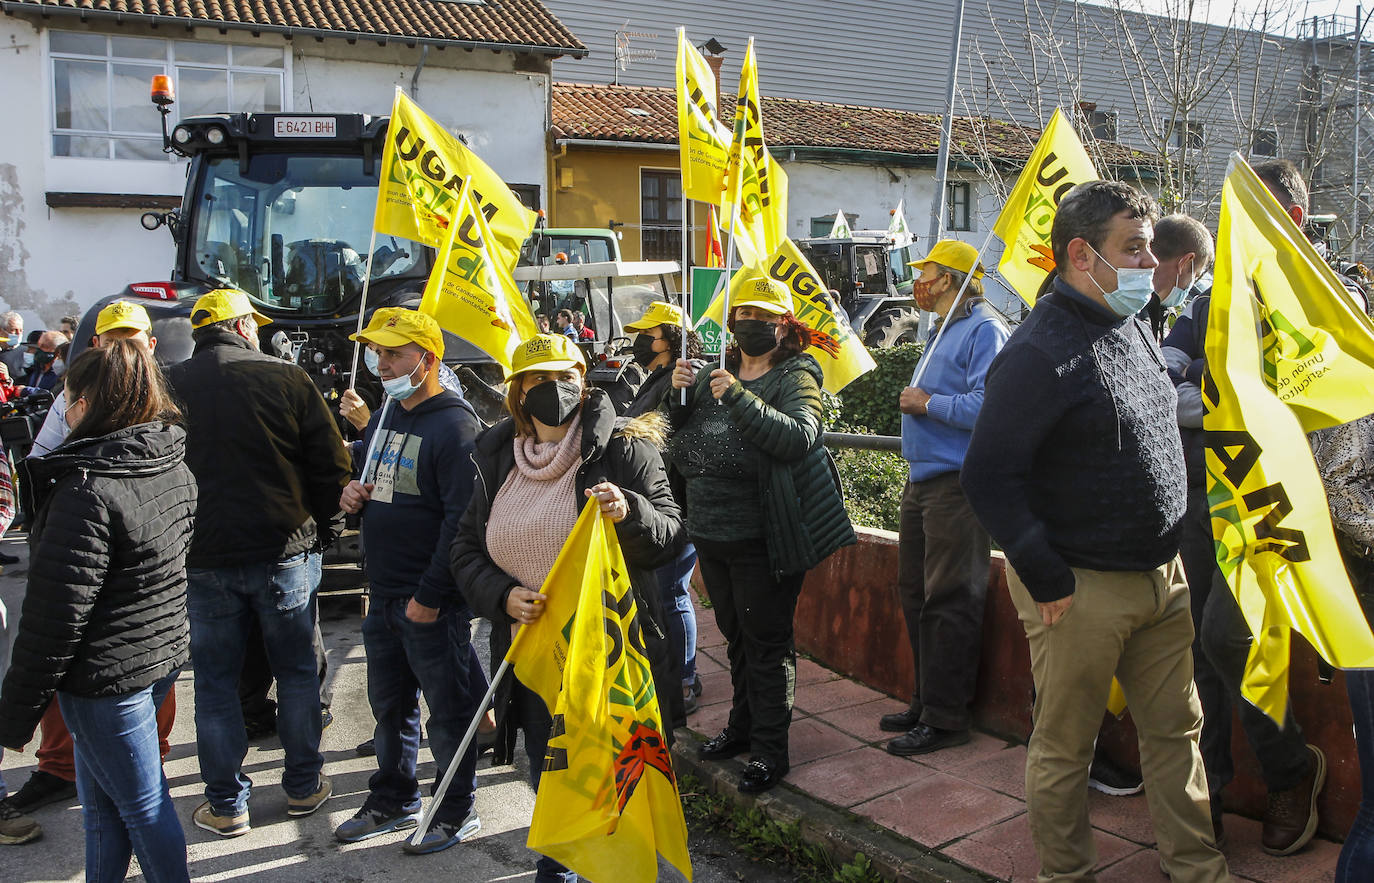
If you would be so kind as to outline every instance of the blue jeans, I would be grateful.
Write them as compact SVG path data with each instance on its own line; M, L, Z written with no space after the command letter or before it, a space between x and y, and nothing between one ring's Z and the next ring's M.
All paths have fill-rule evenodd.
M173 805L161 763L156 711L177 678L176 671L149 687L121 696L90 698L59 692L56 697L74 742L76 783L82 805L85 831L86 879L89 883L125 880L132 854L137 854L144 878L152 883L189 880L185 837Z
M553 722L543 699L512 676L512 699L515 705L515 711L524 732L524 745L530 768L530 783L537 793ZM578 883L578 875L550 857L541 854L536 863L535 883Z
M1374 670L1346 670L1344 674L1351 707L1361 776L1361 800L1356 817L1340 854L1335 876L1336 883L1360 883L1374 878ZM1374 561L1348 553L1344 555L1347 571L1363 607L1367 619L1374 623Z
M225 568L188 570L191 650L195 679L195 715L198 754L206 797L215 813L227 817L245 812L252 782L240 769L247 750L247 739L237 690L252 620L260 625L272 673L277 681L278 731L286 757L282 785L289 798L303 798L316 792L323 759L319 751L321 724L318 675L313 644L315 621L315 595L321 576L321 556L317 553L303 553L278 562L260 562Z
M362 627L367 661L368 697L376 724L374 739L378 769L369 780L370 794L364 807L392 815L420 810L421 796L416 771L420 739L420 697L422 692L430 712L427 728L438 771L431 795L453 759L488 685L470 641L470 613L464 608L442 608L435 623L414 623L404 615L409 598L378 598L373 601ZM460 824L472 807L476 783L476 738L466 749L434 820Z
M693 684L696 677L696 649L697 629L695 613L691 597L690 580L696 564L697 556L695 547L688 542L682 552L675 561L657 569L655 573L661 596L667 603L667 623L669 643L674 659L682 660L682 680L684 687Z

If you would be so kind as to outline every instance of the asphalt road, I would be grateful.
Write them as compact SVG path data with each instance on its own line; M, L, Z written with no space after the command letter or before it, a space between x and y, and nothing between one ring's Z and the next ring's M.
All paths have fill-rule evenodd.
M521 767L491 767L489 757L479 763L477 805L483 828L476 837L437 855L417 857L401 853L402 833L348 845L334 841L332 829L358 811L365 798L374 759L357 757L353 748L372 735L373 722L366 699L365 664L357 600L325 599L322 621L334 690L334 724L325 731L322 742L326 773L332 780L335 794L315 815L301 819L288 818L280 785L282 753L276 738L252 744L243 767L255 784L250 809L253 831L239 838L221 839L192 825L190 815L203 799L194 740L194 688L190 671L184 671L177 685L178 712L165 767L177 811L187 835L192 880L202 883L233 880L356 883L363 881L532 881L535 856L525 845L534 800L520 750ZM44 830L44 838L27 846L0 846L0 881L79 881L85 879L81 809L74 804L41 808L33 814ZM692 837L694 879L708 883L749 879L753 883L779 883L795 879L787 870L757 865L739 856L729 843L714 837ZM17 619L26 567L23 561L0 572L0 597ZM3 776L12 791L22 785L34 768L33 743L27 753L5 752ZM421 751L421 781L432 781L434 766L426 745ZM0 548L14 555L27 552L17 538L6 537ZM670 871L660 874L662 880L680 879ZM130 878L142 879L134 865Z

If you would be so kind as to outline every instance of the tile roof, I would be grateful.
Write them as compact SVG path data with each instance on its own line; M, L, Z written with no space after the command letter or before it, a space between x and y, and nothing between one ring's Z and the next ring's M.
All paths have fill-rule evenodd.
M127 21L170 19L206 26L353 38L385 38L408 42L486 46L519 49L543 54L583 56L588 49L538 0L484 0L475 3L462 0L1 0L5 12L34 12L46 15L67 14L96 17L113 16Z
M765 135L771 149L787 147L876 151L934 157L938 150L942 120L939 115L864 106L762 96ZM676 94L672 88L554 82L552 92L552 135L557 139L619 141L629 143L677 144ZM957 159L961 150L976 154L984 143L995 159L1010 162L1027 160L1041 130L990 118L957 117L952 121L953 157ZM1098 142L1104 160L1110 164L1145 163L1145 156L1118 143ZM728 108L734 105L735 95L722 92L722 105Z

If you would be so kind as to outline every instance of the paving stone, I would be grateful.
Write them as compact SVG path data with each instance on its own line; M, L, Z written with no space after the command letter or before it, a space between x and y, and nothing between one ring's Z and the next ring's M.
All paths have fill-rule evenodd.
M832 681L840 678L839 674L809 659L798 657L796 665L796 684L799 688L804 685Z
M1089 816L1093 826L1143 846L1153 847L1156 842L1153 825L1149 813L1148 801L1143 793L1129 796L1113 796L1089 789Z
M884 744L898 734L882 731L879 726L879 720L883 715L903 711L908 705L895 699L885 698L880 700L860 704L844 708L820 712L816 716L854 736L865 743Z
M798 686L796 690L796 706L810 713L819 714L856 705L869 703L885 698L883 694L850 680L841 679L819 683L814 683Z
M728 720L730 709L730 702L721 702L701 706L697 712L688 717L688 725L690 729L708 738L713 737L725 727Z
M732 698L732 687L729 672L724 669L700 673L703 688L703 692L698 701L700 707L704 709L709 706L724 703L728 706Z
M1009 797L942 773L933 774L913 784L854 807L854 812L925 846L936 847L992 826L1024 811L1024 804Z
M1039 863L1031 836L1028 815L1023 812L1005 821L961 839L942 848L941 852L963 864L1006 881L1034 881L1039 869ZM1101 868L1118 863L1131 853L1140 851L1140 847L1106 833L1098 831L1093 833L1099 860L1097 867ZM1131 882L1141 881L1154 882L1150 877L1137 877Z
M1026 749L1025 745L1015 745L989 755L983 755L948 770L949 774L1018 799L1025 800L1025 777Z
M932 774L930 770L903 758L895 757L878 748L862 747L793 767L786 781L809 794L834 805L849 807L913 783Z
M794 767L821 758L860 748L863 743L851 736L814 718L803 718L792 722L789 735L789 763Z

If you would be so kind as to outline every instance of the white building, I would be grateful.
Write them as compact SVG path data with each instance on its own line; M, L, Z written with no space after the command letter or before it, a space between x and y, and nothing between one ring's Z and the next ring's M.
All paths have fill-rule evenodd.
M6 121L0 149L0 307L22 311L28 328L55 327L60 316L77 312L132 282L168 279L174 248L166 230L144 231L138 221L143 211L180 205L187 162L162 152L159 117L148 96L154 74L171 74L178 95L172 118L223 111L283 111L387 114L399 84L437 120L459 134L534 206L545 203L551 59L583 56L587 49L536 0L498 5L431 2L427 0L360 0L353 4L312 4L302 0L224 8L259 19L205 21L184 16L187 5L161 0L141 4L150 14L119 12L117 0L96 0L81 9L49 0L0 0L0 117Z

